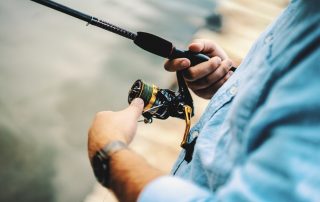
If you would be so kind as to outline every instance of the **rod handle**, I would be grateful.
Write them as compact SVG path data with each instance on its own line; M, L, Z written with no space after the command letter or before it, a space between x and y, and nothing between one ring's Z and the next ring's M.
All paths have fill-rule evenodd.
M198 64L209 60L210 58L207 56L203 54L199 53L195 53L188 50L186 51L182 51L178 49L174 48L169 58L170 59L182 58L186 58L190 60L191 64L191 66L194 66Z
M182 51L178 49L174 48L173 49L173 50L169 58L169 59L186 58L190 60L191 64L191 66L194 66L201 63L209 60L211 58L206 55L200 53L196 53L188 50L186 51ZM230 70L234 72L236 69L236 67L231 67L231 69Z

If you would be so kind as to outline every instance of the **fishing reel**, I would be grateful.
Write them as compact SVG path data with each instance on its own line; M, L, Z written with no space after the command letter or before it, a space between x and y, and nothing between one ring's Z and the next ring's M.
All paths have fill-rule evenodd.
M184 147L187 142L187 138L190 128L191 122L191 118L194 114L194 110L193 101L191 95L183 78L182 72L180 70L177 74L178 87L179 85L178 91L173 91L169 89L161 89L154 85L150 85L140 80L135 81L130 90L128 96L128 100L129 104L136 98L141 98L144 102L144 108L143 115L145 123L152 123L153 118L162 119L162 120L166 119L170 117L174 117L182 119L186 121L186 127L184 137L181 146Z

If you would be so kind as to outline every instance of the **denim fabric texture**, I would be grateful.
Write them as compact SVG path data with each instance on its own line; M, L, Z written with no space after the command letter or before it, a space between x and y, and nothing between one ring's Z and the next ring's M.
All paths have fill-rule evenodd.
M185 152L181 152L172 170L172 176L162 177L151 182L140 195L139 201L231 201L239 202L244 201L320 201L320 0L293 0L277 19L261 35L237 70L212 98L200 120L190 131L189 142L197 137L195 148L192 161L188 163L184 160Z

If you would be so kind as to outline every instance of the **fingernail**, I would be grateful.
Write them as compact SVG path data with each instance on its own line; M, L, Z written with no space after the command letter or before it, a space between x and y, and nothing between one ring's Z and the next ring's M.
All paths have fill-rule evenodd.
M229 71L228 74L230 77L234 72L233 71Z

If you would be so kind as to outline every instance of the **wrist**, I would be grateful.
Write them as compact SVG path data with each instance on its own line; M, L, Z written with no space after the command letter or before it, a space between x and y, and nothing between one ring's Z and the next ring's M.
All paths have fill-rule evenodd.
M91 163L95 177L96 177L97 181L107 188L110 188L111 181L110 170L110 160L112 155L120 151L128 148L126 143L123 141L118 140L114 140L109 142L98 151L96 153L93 157L91 161Z

